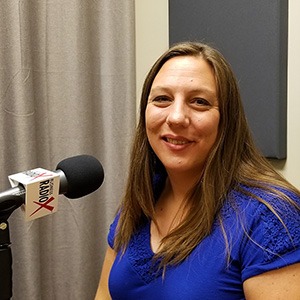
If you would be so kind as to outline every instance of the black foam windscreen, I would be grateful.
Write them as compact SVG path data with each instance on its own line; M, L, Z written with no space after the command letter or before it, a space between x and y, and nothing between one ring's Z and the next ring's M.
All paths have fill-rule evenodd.
M104 178L104 172L103 168L101 164L95 157L88 155L80 155L68 158L63 160L58 164L56 169L62 171L65 175L67 182L67 191L64 195L70 199L79 198L89 194L93 192L99 188L103 182Z

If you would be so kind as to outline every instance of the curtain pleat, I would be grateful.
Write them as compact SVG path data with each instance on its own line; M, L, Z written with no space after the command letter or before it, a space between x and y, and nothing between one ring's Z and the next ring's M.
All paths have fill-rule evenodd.
M23 209L17 209L9 219L13 259L13 299L22 300L79 299L77 300L93 299L98 284L102 262L107 245L106 236L109 225L123 192L133 131L135 126L135 55L134 32L134 0L100 0L66 0L62 1L32 0L11 1L0 1L0 146L1 172L0 176L1 192L9 188L8 175L38 167L54 170L58 162L65 158L80 154L89 154L99 159L105 171L105 181L98 191L79 199L70 200L63 196L59 196L59 206L56 214L25 223Z

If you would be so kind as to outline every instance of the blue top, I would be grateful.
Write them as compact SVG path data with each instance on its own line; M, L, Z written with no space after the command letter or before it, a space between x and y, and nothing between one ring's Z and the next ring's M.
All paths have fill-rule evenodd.
M176 266L168 267L164 277L156 270L152 259L154 255L150 243L150 222L145 223L132 238L126 251L122 257L119 252L112 268L109 279L109 289L113 300L136 300L158 300L219 299L226 300L245 299L242 283L247 279L259 274L295 263L300 262L300 213L276 197L258 189L246 189L261 197L266 201L275 206L288 229L289 235L281 223L276 217L266 206L255 199L235 191L231 192L221 212L230 247L230 261L228 261L228 253L226 249L225 242L220 226L216 220L214 224L212 233L197 246L185 261ZM112 249L118 217L116 217L110 228L108 236L108 242ZM297 196L287 193L299 204L300 200ZM245 233L249 233L249 238Z

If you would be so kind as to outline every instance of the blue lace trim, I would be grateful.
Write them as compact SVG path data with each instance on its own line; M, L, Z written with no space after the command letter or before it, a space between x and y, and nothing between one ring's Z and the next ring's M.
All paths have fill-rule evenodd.
M263 258L264 262L271 262L280 256L292 251L296 248L300 247L300 215L299 211L274 196L267 193L261 190L246 188L251 192L273 205L276 211L280 216L288 230L288 234L285 228L274 214L263 204L254 199L249 198L249 196L234 191L229 198L233 196L235 209L228 201L222 209L222 214L224 218L231 217L237 213L236 209L248 216L248 224L244 224L247 226L255 226L249 230L260 230L263 237L261 246L265 249ZM128 248L128 256L130 263L135 271L146 285L162 275L162 270L158 270L159 261L154 261L154 256L150 244L150 224L148 221L133 237L130 242ZM287 195L292 198L300 204L300 199L296 196L292 194ZM216 222L213 226L218 226Z
M292 252L300 247L300 211L290 204L284 201L277 196L266 192L260 189L255 189L244 187L248 191L261 198L271 205L282 220L285 225L283 225L276 215L264 204L241 193L234 192L230 194L229 199L233 199L235 205L239 213L243 212L246 216L246 213L250 222L255 226L249 230L261 230L261 234L263 238L260 246L265 250L263 260L265 264L273 261L284 254ZM235 209L227 202L222 209L222 215L226 218L230 217ZM295 201L300 206L300 200L298 196L290 192L279 189L282 192ZM249 217L252 213L252 222ZM251 231L247 233L251 235ZM244 225L249 226L249 224Z
M264 225L264 238L262 246L267 250L264 253L264 261L269 262L275 260L278 256L282 256L287 253L292 252L300 247L300 212L290 205L285 204L279 199L274 198L271 202L274 206L276 211L282 220L283 224L281 222L266 206L262 206L260 210L261 218Z
M143 281L147 284L154 280L162 275L162 270L158 268L159 264L159 260L154 260L154 254L151 249L150 242L150 224L149 222L139 230L137 234L135 234L129 244L128 249L129 253L128 254L129 260L133 268Z

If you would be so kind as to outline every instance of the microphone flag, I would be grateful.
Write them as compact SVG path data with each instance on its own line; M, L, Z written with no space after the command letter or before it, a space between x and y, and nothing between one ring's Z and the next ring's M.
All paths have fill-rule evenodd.
M60 177L57 173L41 168L38 168L30 170L11 175L8 176L11 186L14 187L21 185L25 188L25 220L30 221L53 213L57 211L58 207L58 200L60 181Z

